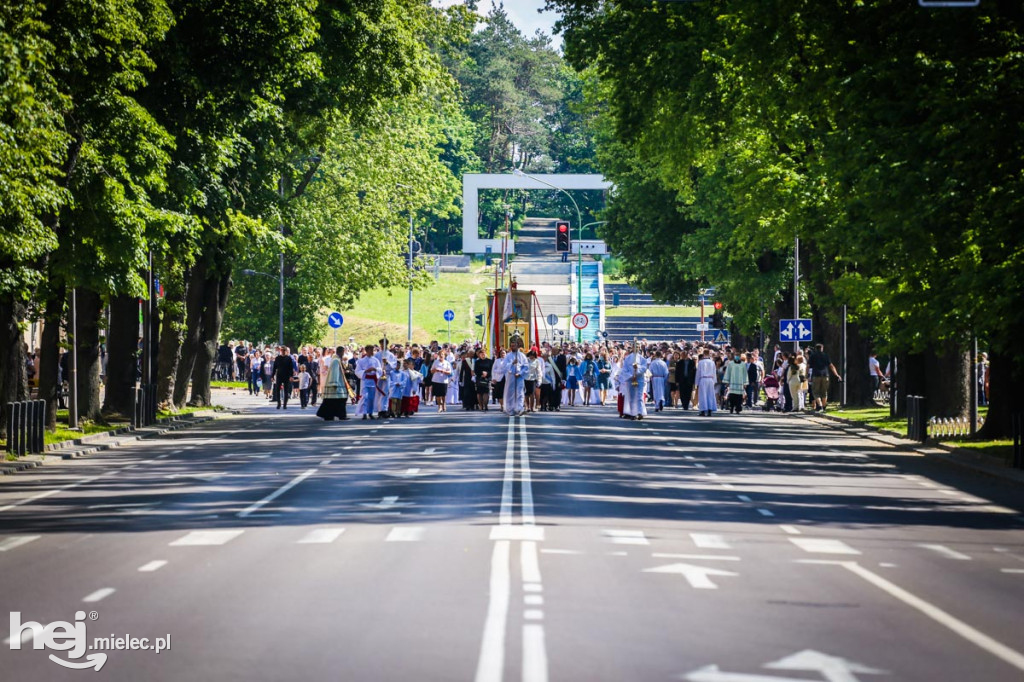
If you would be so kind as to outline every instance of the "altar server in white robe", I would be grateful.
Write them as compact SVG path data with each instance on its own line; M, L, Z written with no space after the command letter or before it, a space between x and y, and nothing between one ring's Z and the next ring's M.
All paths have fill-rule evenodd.
M525 407L525 380L529 370L529 361L527 357L521 350L521 340L517 337L513 337L510 341L510 348L505 358L496 361L492 373L498 382L503 376L505 380L504 401L504 411L509 415L523 415Z
M374 419L379 403L378 383L381 379L383 372L381 362L374 355L374 346L366 346L365 355L356 362L355 373L360 378L361 394L361 399L356 411L356 415L362 415L363 419Z
M635 348L623 360L621 369L622 379L619 389L624 391L624 415L632 419L642 419L647 413L644 397L647 382L646 378L648 367L648 360Z
M714 362L710 357L709 352L705 351L698 362L696 372L696 379L698 394L698 407L701 416L709 416L717 410L716 388L717 376L717 370Z
M666 392L666 382L668 375L668 367L663 358L662 351L657 351L654 358L651 362L649 367L651 387L650 388L655 407L655 411L659 412L663 410L665 402Z

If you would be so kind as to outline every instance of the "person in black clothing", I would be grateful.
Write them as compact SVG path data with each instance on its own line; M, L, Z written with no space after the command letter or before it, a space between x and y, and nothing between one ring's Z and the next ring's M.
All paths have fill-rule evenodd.
M288 351L288 347L281 347L278 354L273 363L274 389L277 395L277 408L282 410L282 399L283 401L283 409L287 409L288 398L291 392L292 377L294 376L295 372L294 362Z
M548 410L559 411L562 397L562 391L564 386L568 363L565 346L563 344L553 362L555 367L555 379L551 389L551 398Z
M830 373L838 380L843 380L825 352L823 344L818 343L809 355L808 362L815 409L824 412L827 408Z
M691 404L696 372L696 363L690 354L690 350L684 350L682 356L677 362L675 368L675 383L677 384L681 403L684 410L688 410Z
M459 377L460 399L463 405L464 410L476 410L478 406L475 379L475 358L473 352L467 349L464 354L459 366Z
M490 397L490 387L493 365L493 360L487 358L485 353L482 349L478 351L475 366L476 390L478 405L478 409L487 411Z

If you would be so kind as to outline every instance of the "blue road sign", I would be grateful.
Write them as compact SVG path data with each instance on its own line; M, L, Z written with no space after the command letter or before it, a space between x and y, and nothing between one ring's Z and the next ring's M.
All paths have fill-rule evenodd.
M813 335L813 327L812 320L808 319L792 319L790 320L780 320L779 327L780 340L788 342L800 342L812 340Z
M445 310L443 315L445 320L449 322L453 321L455 317L455 314L453 310L447 309L449 310Z
M332 312L328 317L328 323L331 328L336 329L342 327L343 323L343 316L337 312Z
M716 344L729 343L729 336L727 330L717 330L717 331L712 342Z

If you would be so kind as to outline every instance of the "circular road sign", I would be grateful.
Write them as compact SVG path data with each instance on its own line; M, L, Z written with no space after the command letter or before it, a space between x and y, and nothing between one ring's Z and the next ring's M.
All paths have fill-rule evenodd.
M601 334L603 338L607 338L608 336L608 332L606 331L602 331Z
M549 314L547 317L547 322L550 326L554 326L558 324L559 319L556 314Z
M343 316L337 312L332 312L328 317L328 323L331 328L337 329L343 326Z
M446 321L450 322L454 320L455 314L453 310L449 309L445 310L443 316Z
M586 327L589 323L589 317L584 313L580 312L573 315L572 320L572 325L577 329L582 329Z

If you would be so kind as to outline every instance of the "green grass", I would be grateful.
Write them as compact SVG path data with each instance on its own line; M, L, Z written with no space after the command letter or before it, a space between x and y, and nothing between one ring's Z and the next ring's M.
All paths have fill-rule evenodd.
M621 306L615 307L606 304L605 317L700 317L700 307L670 306L641 306L633 307ZM709 306L705 308L705 317L709 319L711 311Z
M483 272L467 273L441 273L438 281L431 280L427 288L413 291L413 341L428 344L431 340L448 341L447 325L443 318L444 310L454 310L455 318L451 324L451 338L453 342L482 338L483 327L475 325L474 315L485 312L487 301L486 289L493 286L493 276ZM359 344L374 343L383 336L396 341L405 341L407 334L408 290L403 288L376 290L364 293L351 309L340 311L344 318L344 325L337 333L338 343L347 343L350 336ZM329 330L323 341L325 345L333 345L335 336L333 330Z
M211 381L211 387L214 388L247 389L247 383L243 381Z
M74 431L62 426L58 423L58 428L53 431L46 431L44 435L44 443L48 445L50 444L59 443L76 440L85 436L98 434L112 431L129 426L129 423L116 423L105 425L97 424L90 422L84 421L80 423L80 431Z
M903 437L907 437L907 418L891 418L889 407L873 407L871 408L841 408L830 412L832 415L865 425L874 427Z

